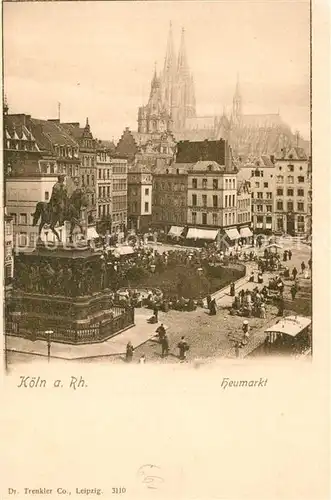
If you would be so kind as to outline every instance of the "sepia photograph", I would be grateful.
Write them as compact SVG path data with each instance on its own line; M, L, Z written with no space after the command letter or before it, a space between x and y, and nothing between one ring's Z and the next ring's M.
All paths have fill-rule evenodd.
M4 323L4 360L9 373L15 366L42 363L58 366L81 363L100 364L204 364L220 360L250 360L256 364L269 359L311 360L315 334L312 330L312 234L311 7L309 1L217 2L4 2L3 7L3 137L5 314Z

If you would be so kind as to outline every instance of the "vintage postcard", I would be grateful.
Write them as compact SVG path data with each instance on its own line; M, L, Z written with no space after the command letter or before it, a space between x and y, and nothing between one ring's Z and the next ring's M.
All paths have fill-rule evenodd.
M1 499L127 498L328 499L329 369L328 299L329 293L328 152L324 141L329 134L329 85L328 6L323 2L267 0L269 1L159 1L3 2L3 94L2 98L3 192L3 412L4 470Z

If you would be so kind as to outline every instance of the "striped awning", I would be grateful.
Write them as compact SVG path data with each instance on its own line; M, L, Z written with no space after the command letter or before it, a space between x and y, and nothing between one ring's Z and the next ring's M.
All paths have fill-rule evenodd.
M114 251L114 255L119 256L130 255L136 252L134 250L131 246L123 246L121 247L117 247Z
M253 236L253 234L250 228L248 227L243 227L241 228L240 229L240 236L243 237L249 237Z
M189 239L197 239L210 240L214 241L216 239L218 232L218 230L199 229L195 228L189 228L186 238Z
M231 228L229 229L225 229L225 232L229 239L231 240L235 240L240 238L240 235L237 229L235 228Z
M181 236L182 232L184 231L184 227L174 226L172 226L169 231L168 234L168 235L173 236L177 236L177 237Z

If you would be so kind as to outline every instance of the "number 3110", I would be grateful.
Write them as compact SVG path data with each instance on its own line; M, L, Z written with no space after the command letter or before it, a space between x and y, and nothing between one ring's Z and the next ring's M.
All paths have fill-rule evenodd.
M122 487L113 487L112 490L112 494L121 494L126 493L126 488Z

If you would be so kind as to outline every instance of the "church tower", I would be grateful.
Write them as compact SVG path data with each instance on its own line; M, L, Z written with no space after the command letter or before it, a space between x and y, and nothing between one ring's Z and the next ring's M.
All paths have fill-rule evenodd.
M175 130L181 130L185 129L186 118L192 117L196 117L194 80L189 68L186 51L185 36L185 31L183 27L182 32L177 64L177 70L175 90L174 108L173 117Z
M233 98L232 117L233 122L238 124L241 120L242 114L242 99L240 89L239 80L239 76L237 73L237 81L235 91Z
M151 85L149 100L147 105L139 108L138 113L138 133L160 133L167 131L172 125L170 112L167 110L164 104L162 93L161 81L157 74L155 66L154 74Z
M176 78L176 58L173 39L172 27L172 23L170 22L166 53L163 72L161 78L161 83L163 99L166 110L171 114L171 113L175 98L174 89Z

